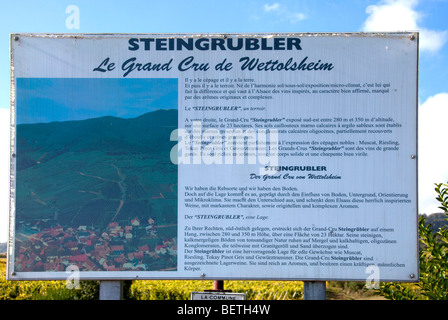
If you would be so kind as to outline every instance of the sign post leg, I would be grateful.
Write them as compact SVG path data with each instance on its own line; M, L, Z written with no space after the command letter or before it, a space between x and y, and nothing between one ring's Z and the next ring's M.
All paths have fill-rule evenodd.
M326 300L326 282L324 281L304 281L304 300Z
M100 300L122 300L123 298L123 281L100 281Z
M213 283L213 290L216 291L223 291L224 289L224 281L222 280L214 280Z

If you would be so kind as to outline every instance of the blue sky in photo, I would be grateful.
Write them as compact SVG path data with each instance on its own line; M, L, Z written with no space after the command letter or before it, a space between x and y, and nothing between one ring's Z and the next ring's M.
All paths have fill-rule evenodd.
M111 116L123 118L135 118L145 113L161 109L177 109L178 97L178 79L173 79L103 78L18 78L17 83L17 124L32 123L44 123L58 121L80 120L105 116Z

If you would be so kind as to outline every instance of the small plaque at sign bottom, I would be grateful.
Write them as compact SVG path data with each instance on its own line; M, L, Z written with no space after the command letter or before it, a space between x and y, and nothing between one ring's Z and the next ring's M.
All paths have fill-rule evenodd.
M246 298L246 294L242 293L217 292L191 292L190 296L190 300L212 300L216 301L233 300L245 300Z

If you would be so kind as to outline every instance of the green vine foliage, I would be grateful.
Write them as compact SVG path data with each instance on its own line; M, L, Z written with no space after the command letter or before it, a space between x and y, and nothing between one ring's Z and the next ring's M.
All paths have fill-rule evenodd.
M393 283L382 283L378 292L387 299L398 300L448 300L448 227L441 227L437 232L433 232L431 224L426 225L424 215L419 218L420 253L419 254L420 276L420 281L415 284ZM436 184L435 190L437 194L436 198L440 203L439 208L443 210L448 220L448 184Z

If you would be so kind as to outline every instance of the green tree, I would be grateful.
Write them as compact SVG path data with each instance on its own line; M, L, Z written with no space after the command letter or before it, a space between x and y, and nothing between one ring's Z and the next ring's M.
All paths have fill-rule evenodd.
M419 233L421 246L419 254L420 274L420 281L415 284L391 283L383 283L379 290L380 294L388 299L399 300L448 300L448 228L445 226L433 231L432 224L425 224L425 216L419 217ZM436 198L440 203L439 208L443 210L446 219L448 219L448 184L441 184L436 184L435 190L437 194Z

